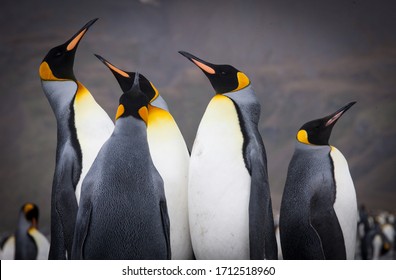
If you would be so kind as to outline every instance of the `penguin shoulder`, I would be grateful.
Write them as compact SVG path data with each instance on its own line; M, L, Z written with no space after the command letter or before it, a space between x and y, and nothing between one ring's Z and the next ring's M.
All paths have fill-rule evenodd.
M259 121L260 116L261 106L253 89L251 85L240 90L228 93L224 95L230 98L235 104L238 110L238 114L246 121L251 121L257 125Z

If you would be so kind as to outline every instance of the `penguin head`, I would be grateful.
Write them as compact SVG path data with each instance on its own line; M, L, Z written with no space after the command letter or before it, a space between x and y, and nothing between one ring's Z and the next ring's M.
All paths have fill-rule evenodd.
M351 102L346 105L335 112L323 118L314 120L306 123L302 126L298 132L296 137L298 141L305 144L322 145L328 145L329 140L331 133L333 127L338 120L349 108L353 106L357 102Z
M40 65L39 71L40 77L43 80L51 81L62 80L72 80L76 81L73 69L75 54L79 43L87 31L97 20L97 18L90 21L85 25L74 35L70 39L64 43L51 49L47 54Z
M31 224L31 227L37 228L38 221L39 215L39 211L38 206L32 203L25 203L21 208L21 210L20 211L24 219L30 224Z
M216 93L221 94L227 93L240 90L246 87L250 84L249 78L242 72L230 65L218 65L207 62L187 52L183 51L178 52L183 55L201 69L208 78L212 85Z
M139 73L133 72L129 72L122 70L111 63L99 55L95 54L96 57L109 68L114 75L118 82L123 92L125 92L132 88L134 83L136 74L137 74L139 78L138 81L140 89L147 97L150 103L154 101L159 95L159 93L155 86L143 75Z
M119 104L116 115L116 121L120 118L131 116L144 121L147 126L148 116L148 103L158 97L158 92L152 84L142 75L138 73L124 71L118 68L100 56L95 54L95 56L99 59L109 68L116 78L123 92L122 96L120 97ZM143 84L139 84L141 80Z
M148 119L148 106L149 100L147 96L143 93L139 85L139 80L138 75L135 75L134 82L131 88L123 93L124 94L120 97L119 104L116 115L116 121L120 118L131 116L144 121L147 126Z

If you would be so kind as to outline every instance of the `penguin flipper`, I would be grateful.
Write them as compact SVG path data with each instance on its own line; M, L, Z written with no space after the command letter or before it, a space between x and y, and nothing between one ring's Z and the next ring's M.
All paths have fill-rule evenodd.
M80 260L84 259L83 251L84 247L84 243L86 239L89 229L91 217L92 207L91 203L86 203L85 205L81 205L78 214L76 222L75 230L74 234L72 252L72 256L71 256L73 260Z
M167 252L167 259L170 260L171 258L171 254L170 235L170 222L168 214L167 204L165 200L161 200L163 201L160 201L160 207L162 223L166 240Z
M337 216L331 202L328 197L324 197L323 193L319 191L314 194L311 199L311 209L310 214L311 226L314 228L320 239L325 259L335 260L339 260L346 259L346 253L344 240L341 227L338 221ZM322 187L326 186L326 181L324 179Z
M54 197L54 202L51 217L51 242L49 255L49 259L65 259L71 256L71 249L73 240L74 230L78 207L74 189L74 179L76 172L75 168L76 156L74 150L66 149L64 153L61 154L62 161L59 166L56 167L57 173L55 174L56 180L53 187Z
M64 239L64 235L58 211L55 208L53 211L52 209L51 222L51 237L49 254L48 259L51 260L65 260L66 258L66 249Z
M264 163L264 159L260 159L256 154L260 154L254 148L250 153L250 159L251 187L249 205L249 235L250 259L278 259L277 245L273 218L272 207L267 171L267 169Z

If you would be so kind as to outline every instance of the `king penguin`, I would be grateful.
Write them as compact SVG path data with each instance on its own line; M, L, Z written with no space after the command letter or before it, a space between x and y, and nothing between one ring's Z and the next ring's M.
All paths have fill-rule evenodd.
M266 153L258 127L260 112L260 105L254 92L249 79L244 73L229 65L217 65L206 62L186 52L179 52L202 70L211 83L216 93L210 102L201 120L192 149L190 161L188 194L189 218L193 249L197 259L277 259L277 244L275 236L271 200L268 179Z
M70 257L75 222L81 190L81 185L84 178L103 143L108 139L114 129L114 124L105 111L100 107L87 89L74 76L73 67L76 50L80 41L90 27L97 19L89 22L65 43L50 50L40 65L39 71L43 90L54 112L57 122L57 136L56 163L52 189L51 208L51 240L50 259L64 259Z
M187 189L188 183L189 152L187 146L179 128L169 110L166 102L159 93L155 86L143 75L139 73L139 84L142 91L146 95L150 102L148 106L147 136L149 145L150 153L155 166L163 179L166 198L170 222L170 231L172 258L176 260L189 259L193 259L193 254L190 235L188 217ZM119 73L127 72L115 66L99 55L96 55L114 74L119 83L123 83L122 79L129 79ZM128 72L132 79L137 74L132 72Z
M280 216L280 232L282 252L284 259L354 259L356 242L357 226L357 203L355 190L346 159L338 149L328 144L332 129L338 120L355 102L351 102L328 116L308 122L301 127L297 134L295 151L289 165L286 181L281 203Z
M47 239L38 229L39 210L36 204L30 203L26 203L21 207L18 220L18 226L15 234L7 238L2 245L2 250L3 252L2 259L7 260L44 260L48 259L49 249L50 245Z
M83 191L77 217L72 254L73 259L171 259L169 220L162 178L153 164L150 154L147 138L148 105L149 101L139 86L138 74L132 79L130 73L118 71L113 73L130 79L122 79L120 85L123 91L117 111L114 131L110 138L103 146L83 182Z

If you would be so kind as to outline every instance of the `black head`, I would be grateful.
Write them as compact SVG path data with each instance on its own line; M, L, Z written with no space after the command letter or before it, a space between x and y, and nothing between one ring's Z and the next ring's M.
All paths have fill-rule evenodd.
M239 90L247 87L250 83L249 79L244 73L229 65L218 65L207 62L189 53L183 51L179 51L179 53L186 57L202 70L208 78L212 85L216 93L220 93L221 94Z
M63 44L53 48L49 51L43 60L40 66L39 72L41 80L76 80L73 69L75 54L79 43L91 25L92 26L98 19L94 19L89 22L67 41Z
M32 203L25 203L21 208L21 214L22 212L26 220L32 224L32 226L36 227L38 222L39 215L39 211L38 206Z
M95 56L107 66L111 71L114 75L124 93L131 89L134 83L136 72L128 72L121 69L115 66L99 55L95 54ZM138 83L139 81L140 90L146 95L150 102L154 101L158 96L158 91L155 87L146 77L139 73L138 74L139 78Z
M333 127L338 120L349 108L353 106L357 102L351 102L338 110L332 114L323 118L311 121L306 123L302 126L298 132L296 137L298 141L305 144L324 145L328 145L329 140L331 133Z
M138 74L140 73L127 72L120 69L111 64L102 57L98 55L96 55L111 71L114 75L119 83L123 93L119 100L119 104L116 115L116 120L125 117L132 116L138 119L142 119L147 125L148 117L148 110L147 106L150 101L150 97L156 95L152 93L153 87L149 81L142 75ZM140 84L140 80L142 80L144 89L148 90L148 93L143 92L143 90Z
M147 125L148 119L148 107L149 100L145 94L141 90L139 83L138 73L136 73L132 87L128 90L123 92L125 93L120 97L119 104L116 115L116 119L132 116L138 119L142 119Z

